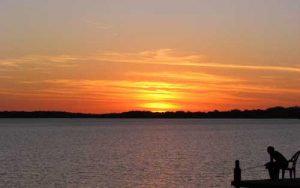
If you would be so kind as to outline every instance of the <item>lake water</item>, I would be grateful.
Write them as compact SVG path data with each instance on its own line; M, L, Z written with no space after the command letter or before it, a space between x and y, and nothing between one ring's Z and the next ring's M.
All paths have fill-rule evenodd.
M181 187L185 188L200 187L206 188L213 187L230 187L235 159L240 159L242 168L246 168L261 165L268 161L269 157L266 151L267 146L272 145L289 158L300 148L300 120L246 120L224 119L220 120L192 119L181 120L173 119L0 119L0 187L109 187L118 188L123 187L127 188L142 187ZM242 172L242 178L252 179L267 177L266 169L261 167Z

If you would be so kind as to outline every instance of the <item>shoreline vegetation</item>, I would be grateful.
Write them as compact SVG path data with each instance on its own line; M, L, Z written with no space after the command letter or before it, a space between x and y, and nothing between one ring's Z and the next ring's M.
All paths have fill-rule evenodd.
M297 107L274 107L266 109L243 110L239 110L221 111L216 110L208 112L190 112L186 111L164 112L138 111L131 111L119 113L96 114L86 113L77 113L58 111L30 111L32 112L24 111L0 111L0 118L183 118L216 119L220 118L253 119L263 119L267 118L282 119L300 119L300 107L296 106Z

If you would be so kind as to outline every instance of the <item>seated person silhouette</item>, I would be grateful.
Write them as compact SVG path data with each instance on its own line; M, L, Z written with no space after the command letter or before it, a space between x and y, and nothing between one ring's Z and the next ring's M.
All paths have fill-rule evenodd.
M287 168L288 164L288 160L279 152L274 149L274 147L270 146L267 149L268 154L269 152L270 158L270 162L266 163L265 165L269 172L269 173L271 180L279 180L279 173L280 169L284 169Z

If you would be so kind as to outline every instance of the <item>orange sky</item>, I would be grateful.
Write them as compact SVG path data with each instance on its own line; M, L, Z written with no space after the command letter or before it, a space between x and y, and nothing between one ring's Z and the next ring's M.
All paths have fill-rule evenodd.
M0 110L61 110L65 111L101 113L135 110L167 111L182 110L196 111L264 108L275 106L291 106L300 105L300 36L300 3L296 1L261 1L255 0L239 2L230 0L218 1L170 1L124 0L119 2L105 1L93 1L87 2L66 0L62 3L56 0L39 2L35 0L22 4L14 0L2 0L0 4L0 44Z

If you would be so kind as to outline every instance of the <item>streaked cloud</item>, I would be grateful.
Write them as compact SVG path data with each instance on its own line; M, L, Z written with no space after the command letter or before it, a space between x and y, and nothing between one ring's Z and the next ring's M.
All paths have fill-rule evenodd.
M180 53L173 49L160 49L156 50L151 50L139 52L130 53L124 52L123 53L117 52L101 52L82 56L64 55L45 56L41 55L34 55L26 56L18 58L4 59L0 59L0 66L7 66L14 67L30 63L47 64L56 63L56 65L72 65L72 63L91 62L97 62L126 63L157 65L183 66L194 67L204 67L220 69L238 69L264 71L272 71L291 72L300 73L300 67L294 66L285 66L263 65L254 65L244 64L229 64L209 61L205 55L200 55L196 53L188 54L184 53Z
M171 72L128 72L127 75L132 76L134 76L145 77L149 79L151 78L162 79L179 80L183 80L187 82L196 82L215 83L221 83L236 82L234 83L240 82L247 81L241 78L225 76L214 74L203 73L195 72L190 72L182 71L178 72L174 71Z
M67 55L58 55L54 56L46 55L48 56L38 55L27 55L29 56L25 56L17 58L6 58L0 59L0 67L9 67L16 68L24 65L33 64L41 66L54 65L59 66L72 65L72 62L75 62L81 59L82 59L82 57Z
M95 57L95 59L100 61L115 62L131 63L154 64L168 65L181 66L186 66L205 67L233 69L259 70L278 71L295 72L300 73L300 67L281 66L267 65L253 65L235 64L231 64L219 63L207 61L204 55L195 54L189 55L180 54L172 49L158 49L160 50L137 52L139 53L102 53Z

